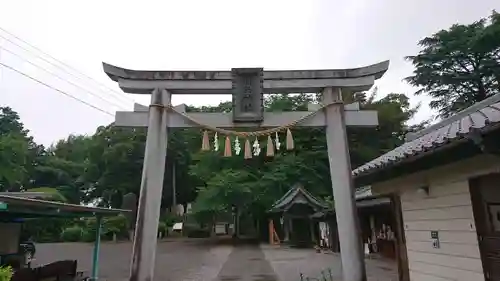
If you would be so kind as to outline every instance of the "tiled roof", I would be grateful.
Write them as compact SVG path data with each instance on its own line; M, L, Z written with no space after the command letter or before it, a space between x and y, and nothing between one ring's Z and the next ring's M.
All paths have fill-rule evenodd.
M423 130L407 135L406 140L404 144L389 152L363 165L352 171L353 176L356 177L381 169L386 166L395 164L403 160L414 157L422 153L438 148L447 144L464 138L470 133L475 130L483 131L500 122L500 93L493 96L478 103L442 121Z
M288 204L292 203L295 198L301 194L306 198L309 204L316 208L320 209L327 208L325 204L321 202L299 184L295 184L285 195L274 203L270 211L274 212L283 210Z

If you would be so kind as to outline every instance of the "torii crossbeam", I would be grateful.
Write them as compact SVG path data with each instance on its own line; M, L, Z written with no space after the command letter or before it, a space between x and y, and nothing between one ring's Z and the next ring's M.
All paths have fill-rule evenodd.
M342 92L356 92L368 90L373 86L375 80L380 78L388 70L389 60L365 67L350 69L318 70L265 71L261 68L232 69L231 71L139 71L124 69L103 63L105 73L127 93L151 94L151 107L136 105L133 112L117 112L115 122L116 126L148 127L140 196L134 241L130 281L152 281L153 277L157 238L156 240L165 166L168 127L193 127L200 126L191 120L201 120L204 124L218 128L253 127L260 128L279 127L302 118L318 108L309 107L310 111L282 112L277 113L263 112L263 93L278 93L323 92L324 109L295 125L305 127L325 127L332 185L338 226L344 280L357 281L366 280L362 246L359 237L359 228L351 176L351 171L346 130L346 126L378 126L377 112L373 111L361 111L357 103L346 105L342 104ZM171 94L233 94L233 111L229 113L186 113L183 105L171 109Z

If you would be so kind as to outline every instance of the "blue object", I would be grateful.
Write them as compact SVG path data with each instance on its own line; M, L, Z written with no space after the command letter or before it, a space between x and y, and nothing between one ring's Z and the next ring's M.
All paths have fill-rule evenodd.
M93 251L92 270L91 279L95 281L96 280L98 279L98 268L99 260L100 242L102 223L102 217L98 216L97 215L97 220L96 222L97 226L96 231L96 235L94 247Z

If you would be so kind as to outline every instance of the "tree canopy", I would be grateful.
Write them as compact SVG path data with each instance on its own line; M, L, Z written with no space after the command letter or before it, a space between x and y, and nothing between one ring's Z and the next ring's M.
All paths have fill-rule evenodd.
M406 79L410 84L421 88L416 94L428 94L431 98L430 107L438 111L440 117L445 118L474 104L498 92L500 88L500 14L494 11L488 18L483 18L471 24L455 24L448 29L439 31L428 37L423 38L419 43L422 48L418 55L406 57L415 67L414 74Z
M331 197L329 170L324 129L318 128L293 128L295 149L291 151L281 151L271 158L262 153L260 156L245 160L242 156L224 157L218 152L201 152L201 129L192 128L188 129L171 129L169 133L165 177L161 207L166 211L173 203L172 185L173 171L171 166L175 165L176 189L177 202L183 204L194 201L193 211L202 217L212 218L217 214L226 213L234 208L262 216L274 202L296 183L300 182L312 193L323 198ZM3 114L0 119L0 145L6 148L2 150L0 177L2 190L26 190L47 192L53 195L55 199L75 203L89 203L118 208L122 206L124 195L132 193L138 195L140 186L146 136L145 129L119 128L110 125L99 127L91 136L71 135L46 148L35 144L20 121L18 115L11 108L2 108ZM405 133L412 128L406 124L418 109L410 107L407 95L394 93L380 99L376 99L377 91L347 98L351 101L360 101L362 108L379 110L380 124L379 128L349 128L349 140L353 167L357 166L401 144ZM275 94L265 97L266 111L306 110L308 103L317 102L317 94L282 95ZM229 111L231 103L225 102L217 106L188 107L188 111L219 112Z

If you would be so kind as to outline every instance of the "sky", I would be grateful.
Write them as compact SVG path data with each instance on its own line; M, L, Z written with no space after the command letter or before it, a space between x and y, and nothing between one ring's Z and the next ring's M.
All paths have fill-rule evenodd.
M36 82L0 64L0 106L9 106L19 113L22 121L38 143L48 145L71 134L92 134L98 126L110 124L116 110L132 110L133 101L146 104L150 101L147 96L125 94L102 72L102 61L126 68L142 70L228 70L234 67L262 67L273 70L352 68L390 60L390 69L376 84L380 96L393 92L409 94L413 105L423 105L412 122L424 121L435 114L427 106L429 99L424 96L412 96L416 90L401 80L412 74L413 66L404 60L404 56L417 54L419 50L417 43L422 38L456 23L469 23L489 15L493 9L500 10L500 1L496 0L307 0L199 1L160 0L156 1L100 0L71 1L59 0L0 0L0 27L26 41L65 64L56 62L0 30L0 62L31 76L40 82ZM221 101L230 100L230 96L199 96L173 95L173 104L216 105ZM5 37L22 47L17 47Z

